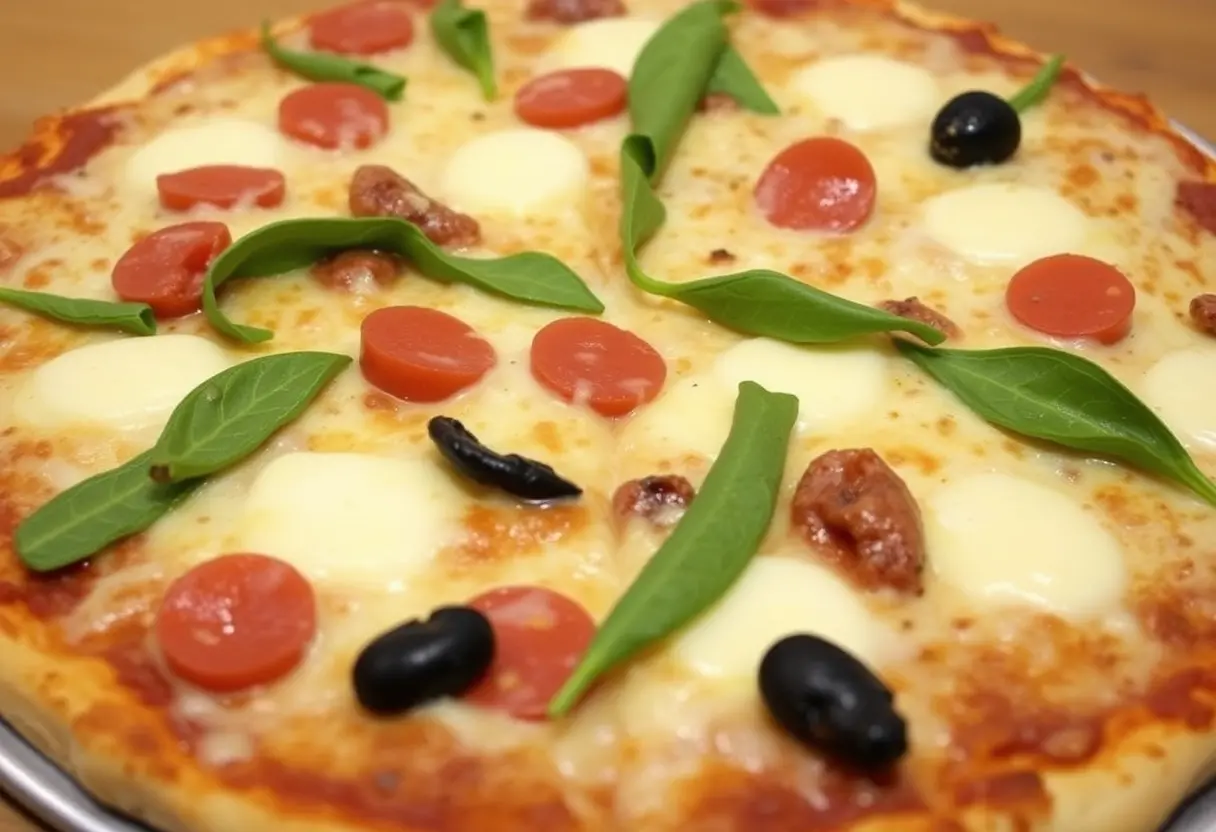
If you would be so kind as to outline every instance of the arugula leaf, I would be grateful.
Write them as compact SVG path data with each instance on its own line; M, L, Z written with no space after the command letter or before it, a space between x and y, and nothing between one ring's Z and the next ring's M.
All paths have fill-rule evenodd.
M676 632L722 597L747 568L770 525L781 484L790 437L799 409L797 397L768 391L751 381L740 384L730 432L700 491L666 541L657 550L604 620L578 665L547 707L552 718L566 714L596 679L656 641Z
M1058 54L1052 56L1026 86L1007 100L1015 110L1020 112L1042 101L1047 95L1057 79L1063 67L1065 59L1063 55Z
M707 93L719 93L727 95L737 102L741 107L763 115L779 115L781 111L737 50L729 44L722 53L707 86Z
M139 335L154 335L157 329L154 313L149 305L140 303L115 302L59 296L52 294L4 287L0 287L0 303L7 304L46 318L81 326L116 329Z
M538 252L525 252L494 259L462 257L450 254L429 240L417 226L395 217L372 217L364 218L307 218L286 220L263 226L239 239L212 262L203 285L202 304L205 317L218 332L239 342L258 343L274 337L270 330L237 324L228 319L219 308L216 292L223 283L231 278L273 276L305 267L333 254L350 249L372 249L394 253L409 258L420 273L439 282L467 284L486 292L528 304L599 314L605 307L576 274L553 256Z
M1077 450L1119 459L1185 486L1207 502L1216 507L1216 484L1202 473L1188 453L1159 417L1127 388L1100 366L1069 352L1041 347L1021 347L981 350L931 349L904 341L895 342L898 350L985 420L1010 431Z
M253 453L279 429L299 416L329 382L352 362L350 356L320 352L295 352L263 356L231 367L208 380L188 394L175 408L151 454L150 473L157 482L175 482L209 475L226 468Z
M442 0L431 13L430 23L433 36L445 53L461 66L470 71L477 77L486 101L493 101L497 94L497 87L494 73L492 49L489 37L487 18L484 11L467 9L460 0Z
M304 78L315 81L345 82L359 85L369 89L390 101L399 101L406 85L405 77L381 69L370 64L359 62L337 55L321 52L305 52L290 50L279 45L272 37L269 22L263 22L261 34L261 46L276 63Z

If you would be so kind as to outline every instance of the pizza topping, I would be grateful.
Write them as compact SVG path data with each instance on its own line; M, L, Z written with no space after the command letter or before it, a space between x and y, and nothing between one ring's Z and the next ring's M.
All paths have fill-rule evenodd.
M137 242L121 256L114 266L111 277L114 290L123 300L149 304L158 318L173 318L190 314L199 310L203 283L210 265L232 242L228 228L219 222L188 222L160 229Z
M835 120L853 131L877 131L925 120L941 99L941 90L937 78L922 66L882 55L864 52L816 59L795 73L788 84L791 91L809 102L812 108L827 119Z
M356 697L363 708L372 713L385 716L398 714L440 698L458 696L466 692L485 675L496 653L495 633L485 615L470 607L451 606L437 609L425 620L413 619L378 636L361 651L354 665L352 677Z
M480 239L480 227L476 220L465 214L453 210L423 193L416 185L387 166L381 165L362 165L354 172L349 189L349 209L355 217L397 217L418 226L430 240L438 245L462 247L475 245Z
M295 90L283 98L279 106L278 128L285 134L303 142L325 149L353 148L364 149L379 141L388 130L389 112L384 100L374 92L356 84L335 82L323 82L309 85Z
M157 179L162 175L199 167L238 165L256 168L279 169L283 166L284 149L288 146L280 132L268 124L229 116L215 116L205 120L167 129L137 146L124 167L124 177L134 191L143 192L155 189Z
M582 489L559 475L549 465L515 454L502 455L486 447L459 420L440 416L431 419L428 424L428 434L444 458L463 476L484 486L497 489L529 501L545 502L581 496Z
M187 211L199 205L208 205L229 210L241 202L269 208L278 206L283 201L286 184L283 174L274 169L249 167L234 165L211 165L158 175L156 183L161 205L170 211Z
M0 286L0 304L6 304L46 318L80 326L116 329L138 335L153 335L156 331L156 322L152 307L142 303L120 303L80 298L73 298Z
M311 48L344 54L368 55L405 47L412 42L414 32L412 20L404 3L391 0L363 0L313 15L309 20L309 39Z
M468 9L463 5L462 0L443 0L431 11L430 24L433 37L443 51L459 65L473 73L478 80L485 99L490 102L496 97L497 91L487 17L484 11Z
M925 202L922 209L924 229L939 245L964 258L981 263L1011 262L1021 265L1038 258L1073 250L1083 242L1087 234L1089 221L1087 215L1053 189L1012 183L985 182L942 193Z
M902 593L918 594L922 591L921 576L925 561L926 549L919 507L903 480L873 449L832 450L812 460L798 484L791 506L791 522L816 550L852 579L855 584L866 589L889 588Z
M276 681L299 665L316 633L316 603L311 584L289 564L261 554L229 554L196 566L171 584L157 612L154 631L159 648L170 670L181 678L211 692L229 692Z
M667 527L677 524L695 495L695 489L685 477L677 475L655 475L629 481L621 485L613 495L612 503L615 516L625 521L632 516L640 517L659 527Z
M878 307L892 314L921 322L938 330L948 338L956 339L961 335L961 331L955 323L942 313L925 304L916 297L910 297L903 300L888 300L880 303Z
M546 718L547 705L569 677L595 635L596 625L585 609L573 600L552 590L534 586L510 586L489 591L471 600L469 606L483 613L491 622L495 639L495 656L487 674L465 694L465 702L504 711L519 719L538 720Z
M272 38L269 25L264 23L260 42L265 52L280 66L306 79L321 82L340 82L360 85L390 101L400 100L406 84L404 77L369 64L327 53L294 51L282 47ZM409 28L407 36L412 36L412 25L408 16L401 7L394 4L385 8L397 9L394 14L403 19ZM384 42L384 35L390 36L400 33L387 30L372 35ZM381 4L373 1L362 5L367 9L372 9Z
M531 128L515 128L483 134L461 145L449 159L444 169L441 184L442 192L460 208L481 213L496 213L528 218L542 212L554 214L567 212L583 200L590 178L590 166L586 156L577 144L556 132Z
M319 261L310 270L310 275L326 288L347 291L357 291L362 287L372 284L383 286L389 285L401 270L401 263L399 259L391 255L374 251L353 249Z
M758 679L762 699L777 723L794 738L815 750L825 752L847 763L865 769L885 768L896 763L908 750L907 725L895 708L893 694L869 668L851 654L828 641L810 634L794 634L781 639L768 650L759 666Z
M751 381L740 384L730 431L695 500L674 529L615 604L573 674L549 704L548 713L556 717L568 712L597 678L655 642L680 630L722 597L746 570L768 529L775 510L791 434L798 414L798 400L793 396L769 392Z
M1136 300L1135 287L1116 267L1092 258L1074 254L1060 254L1037 260L1018 271L1008 284L1006 292L1007 307L1014 318L1027 327L1057 338L1091 338L1103 344L1114 344L1129 334Z
M1148 369L1138 387L1154 412L1160 415L1174 432L1208 453L1216 450L1216 401L1204 379L1212 378L1216 372L1216 349L1206 344L1167 352Z
M578 127L618 115L626 108L627 82L625 78L612 70L592 67L585 67L558 71L535 78L520 88L515 97L515 112L520 119L537 127L566 129Z
M780 109L769 95L742 56L733 45L727 43L721 54L705 89L705 94L698 105L699 109L711 112L742 107L759 114L768 115L780 115ZM729 106L721 101L724 97L729 101Z
M873 212L876 195L876 176L870 163L862 151L845 141L829 136L800 141L788 147L770 162L755 186L755 203L771 224L782 228L839 232L852 231L864 224Z
M542 328L532 340L530 364L532 375L543 386L564 400L587 405L600 414L611 418L625 415L654 398L661 389L666 378L666 365L661 355L645 341L636 335L599 319L580 317L560 319Z
M1189 306L1190 317L1195 326L1204 333L1210 335L1216 335L1216 294L1206 293L1197 296L1192 299Z
M627 10L622 0L530 0L525 14L529 20L548 20L563 24L573 24L595 19L624 16Z
M573 25L556 40L548 55L548 63L562 68L595 67L612 70L629 79L636 61L643 48L660 27L654 21L625 17L594 20Z
M422 307L396 306L375 310L362 323L360 365L365 378L376 387L400 399L417 402L433 402L445 400L477 382L497 364L497 358L493 347L464 322L444 312Z
M1175 204L1184 211L1192 216L1200 227L1216 235L1216 182L1194 181L1187 181L1178 183L1176 191Z

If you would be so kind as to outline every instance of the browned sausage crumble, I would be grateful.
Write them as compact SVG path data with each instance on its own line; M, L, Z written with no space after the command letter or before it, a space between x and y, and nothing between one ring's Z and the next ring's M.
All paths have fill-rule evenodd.
M557 23L570 24L601 18L620 16L626 14L626 8L622 0L530 0L526 13L528 18L534 20L550 20Z
M316 263L310 270L310 274L326 288L347 291L351 291L359 284L373 282L378 285L388 285L400 273L401 263L395 256L367 250L349 250Z
M961 334L960 328L950 319L942 313L923 303L916 297L910 297L903 300L887 300L880 303L879 308L894 315L917 321L937 329L943 333L947 338L958 338Z
M685 477L677 475L655 475L629 481L617 488L612 500L614 513L619 522L624 523L632 516L640 517L659 527L668 527L674 525L695 496L695 490Z
M708 113L719 112L728 112L738 110L739 106L734 98L725 93L717 92L711 92L704 96L699 103L698 107L699 111Z
M1206 334L1216 336L1216 294L1207 293L1199 295L1192 299L1189 309L1190 316L1195 326Z
M356 170L350 185L349 198L350 212L357 217L397 217L418 226L430 240L438 245L458 247L474 245L480 240L480 229L476 219L451 209L426 195L410 181L390 168L382 165L363 165Z
M1175 201L1178 207L1193 217L1199 226L1212 233L1216 233L1216 182L1194 181L1178 183Z
M722 248L712 250L707 260L711 264L718 265L727 264L735 262L737 258L733 253L726 249Z

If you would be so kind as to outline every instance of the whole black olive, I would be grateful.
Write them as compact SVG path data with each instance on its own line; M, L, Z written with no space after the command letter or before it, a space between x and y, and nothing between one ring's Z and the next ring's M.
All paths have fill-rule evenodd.
M776 722L800 742L854 765L868 769L885 767L897 761L907 750L906 724L894 709L892 693L864 664L840 647L814 635L796 634L780 639L766 653L759 667L759 686L763 700Z
M1010 103L991 93L983 91L971 91L960 94L945 104L934 119L931 130L930 153L936 161L954 168L965 168L980 164L998 164L1012 157L1019 147L1021 138L1021 125L1018 113Z
M459 420L438 415L428 422L428 434L442 455L464 476L480 484L498 489L530 501L548 501L579 496L583 492L580 487L560 476L549 465L515 454L499 454L481 443Z
M476 683L487 672L495 652L494 634L488 619L478 611L467 607L445 607L435 610L427 620L411 620L377 637L362 650L353 667L353 684L358 701L367 711L384 715L399 713L438 698L459 695Z

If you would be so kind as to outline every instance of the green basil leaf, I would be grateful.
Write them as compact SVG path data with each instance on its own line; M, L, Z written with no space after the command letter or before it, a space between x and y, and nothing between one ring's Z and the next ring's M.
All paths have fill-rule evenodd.
M741 107L763 115L780 115L780 109L751 70L740 53L732 45L728 45L721 55L707 86L707 93L719 93L727 95L737 102Z
M1051 57L1028 84L1022 89L1008 99L1009 103L1015 110L1020 112L1042 101L1047 95L1057 79L1063 67L1065 59L1063 55L1058 54Z
M81 326L116 329L139 335L154 335L157 328L154 314L150 306L140 303L116 302L58 296L53 294L0 287L0 303L7 304L46 318Z
M932 349L898 340L898 350L985 420L1014 433L1121 460L1187 487L1204 500L1216 507L1216 484L1202 473L1179 441L1153 411L1107 371L1076 354L1042 347L1019 347L985 350Z
M274 336L269 330L234 323L221 312L215 292L226 281L233 278L274 276L308 266L326 257L349 249L375 249L407 257L421 274L443 283L463 283L489 293L528 304L600 314L605 307L576 274L553 256L537 252L525 252L494 259L458 257L431 242L417 226L392 216L363 218L307 218L286 220L263 226L239 239L212 262L205 280L202 295L204 316L219 333L245 343L263 342Z
M798 414L798 400L790 395L770 392L753 382L741 383L730 432L699 493L663 545L658 549L610 612L573 673L549 704L548 712L553 718L567 713L598 677L658 640L671 635L719 600L743 573L768 530L775 509L792 430Z
M31 570L42 572L55 570L90 557L108 545L145 529L194 491L202 480L173 484L155 483L148 475L151 453L145 452L121 466L91 477L55 496L18 525L14 535L14 546L23 563Z
M399 101L406 85L406 78L371 65L337 55L321 52L302 52L287 49L281 46L272 38L269 22L264 22L261 35L261 47L278 64L304 78L314 81L353 83L369 89L390 101Z
M352 362L350 356L320 352L293 352L260 357L234 366L214 376L193 390L175 408L151 454L150 473L157 482L177 482L209 475L229 467L253 453L279 429L299 416L329 382Z
M494 75L493 57L488 28L488 21L484 11L467 9L460 0L442 0L431 13L430 23L433 36L444 52L458 64L473 73L477 78L486 101L491 101L497 96L497 87Z

